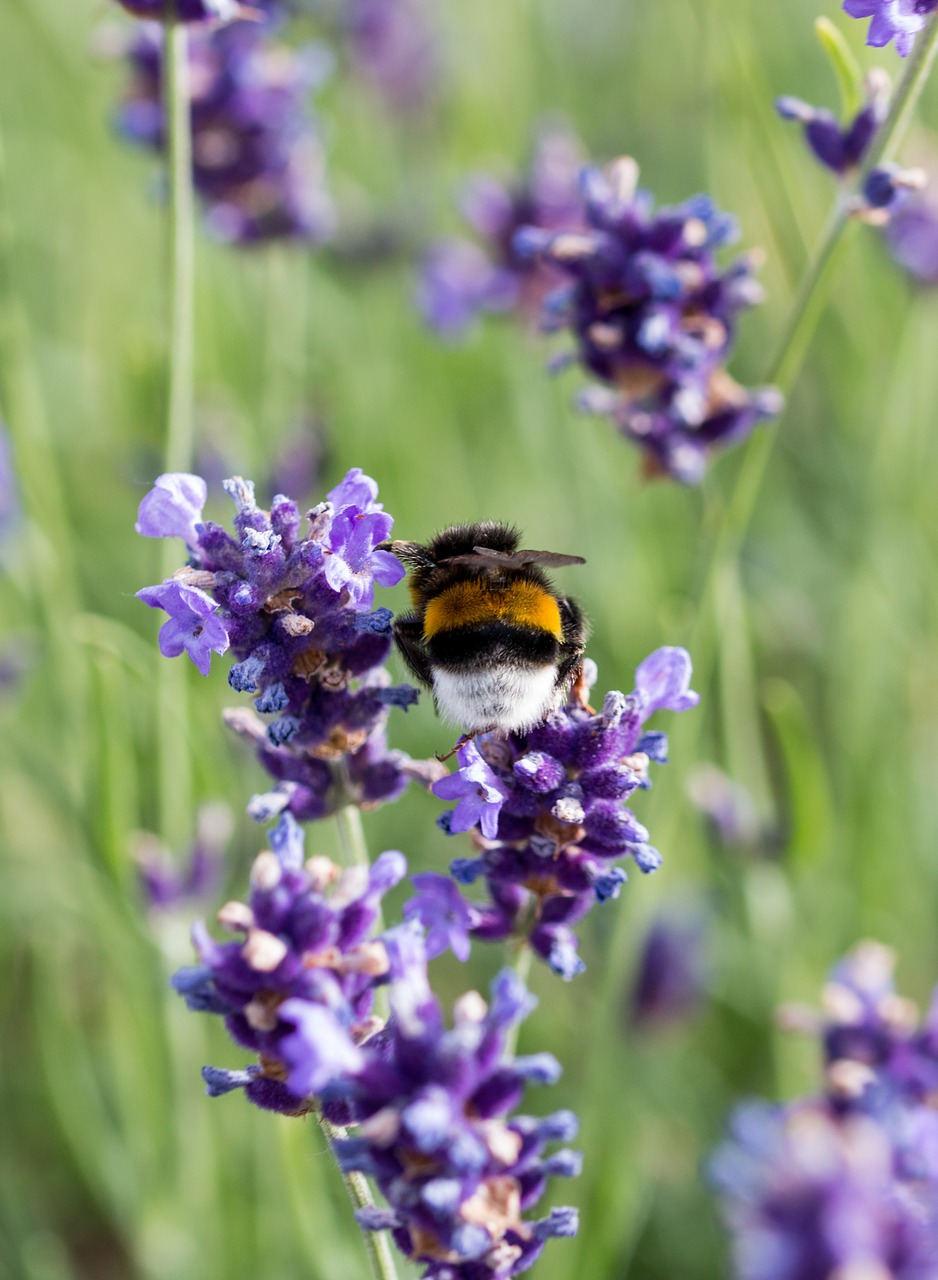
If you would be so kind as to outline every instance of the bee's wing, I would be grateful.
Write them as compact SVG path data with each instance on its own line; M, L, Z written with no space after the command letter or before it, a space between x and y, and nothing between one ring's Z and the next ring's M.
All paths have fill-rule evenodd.
M582 557L529 549L506 552L477 545L472 552L450 557L439 563L468 565L477 567L500 565L511 568L521 568L530 564L541 564L551 567L558 567L586 563Z
M550 567L560 567L572 565L581 565L586 563L585 558L577 556L538 550L517 550L508 557L517 565L540 564Z

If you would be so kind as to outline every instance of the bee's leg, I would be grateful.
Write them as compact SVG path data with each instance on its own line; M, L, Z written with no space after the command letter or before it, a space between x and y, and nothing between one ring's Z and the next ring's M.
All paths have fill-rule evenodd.
M561 647L562 657L558 667L557 688L568 691L570 699L592 715L593 711L587 701L587 690L583 680L583 657L587 632L587 625L582 611L575 601L567 597L557 600L560 608L563 639Z
M432 687L432 672L428 656L422 642L422 623L414 614L396 618L392 626L392 631L397 647L407 666L415 677L428 687Z
M444 754L436 753L435 758L441 763L446 761L458 752L464 746L473 739L476 731L461 734L455 745L449 751Z

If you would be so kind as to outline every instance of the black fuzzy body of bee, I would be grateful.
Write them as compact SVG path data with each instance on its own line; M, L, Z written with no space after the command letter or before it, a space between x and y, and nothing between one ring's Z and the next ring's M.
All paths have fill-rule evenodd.
M518 550L518 531L496 522L450 526L425 545L397 540L382 544L410 567L408 583L414 611L396 619L392 629L398 649L413 675L432 691L438 714L470 735L481 731L523 732L541 721L560 703L581 672L586 630L583 614L574 600L557 594L542 567L584 563L582 558L541 551Z

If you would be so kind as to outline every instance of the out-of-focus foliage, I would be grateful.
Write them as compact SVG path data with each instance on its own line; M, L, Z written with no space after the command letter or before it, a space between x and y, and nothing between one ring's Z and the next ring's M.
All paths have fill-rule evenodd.
M463 346L445 347L423 329L411 301L413 262L426 240L460 230L453 194L469 170L513 171L545 113L564 112L597 160L629 152L663 204L705 189L741 219L743 245L763 245L768 303L743 322L732 372L745 386L758 383L831 198L831 184L771 105L781 92L835 106L836 88L812 35L815 2L550 0L546 3L440 5L446 73L435 105L400 121L340 65L320 99L342 232L329 253L272 247L243 254L200 237L197 286L198 437L204 464L266 483L301 432L319 432L317 499L353 465L376 477L399 536L421 540L445 523L495 517L517 522L527 543L585 555L586 568L560 571L589 616L602 687L628 687L637 661L661 643L689 646L702 707L672 723L671 765L635 807L666 859L589 917L582 949L589 970L569 984L536 972L541 1008L523 1027L522 1050L551 1050L566 1066L549 1105L581 1112L585 1173L562 1193L582 1206L580 1236L552 1244L535 1272L543 1280L622 1275L698 1280L725 1273L725 1248L699 1167L739 1095L791 1096L813 1080L810 1050L771 1029L780 999L812 999L830 963L863 934L899 947L901 986L923 999L938 977L938 794L933 773L938 737L938 506L935 502L938 300L911 290L870 228L850 238L833 294L780 427L776 446L738 569L709 574L724 511L747 446L716 460L699 491L641 481L635 456L611 429L568 408L574 382L544 375L548 346L509 318L489 318ZM111 126L124 72L93 53L101 20L127 21L115 5L20 0L0 6L0 415L9 425L21 497L0 549L0 1074L5 1128L0 1173L0 1268L14 1280L204 1280L359 1279L366 1270L360 1237L318 1130L304 1122L257 1114L237 1096L207 1101L198 1072L202 1062L241 1066L220 1029L188 1014L166 984L170 969L189 958L186 911L156 920L145 913L132 854L134 830L158 828L156 620L132 596L159 572L157 547L132 533L137 504L161 469L165 347L164 232L153 160L122 145ZM690 1024L645 1032L629 1022L637 953L659 903L673 897L707 906L710 1001ZM186 670L193 766L163 839L182 851L192 842L197 802L224 798L238 811L260 782L255 762L220 726L224 679ZM403 849L414 871L437 870L467 850L433 825L440 804L417 790L364 819L372 851ZM753 800L739 843L724 843L686 795L694 768L715 763ZM452 744L427 703L390 719L391 742L419 758ZM449 957L435 962L444 1004L470 984L484 989L501 955L477 948L466 969ZM264 833L240 818L224 890L237 895ZM862 48L863 29L828 6L864 67L899 59ZM335 833L327 823L308 832L309 850L335 853ZM938 119L938 93L928 92L921 118ZM208 513L228 518L218 485ZM402 588L378 602L403 607Z

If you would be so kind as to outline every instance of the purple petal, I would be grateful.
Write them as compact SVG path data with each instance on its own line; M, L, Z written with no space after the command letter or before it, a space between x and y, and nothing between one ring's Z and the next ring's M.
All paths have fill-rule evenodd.
M202 513L207 494L206 483L200 476L186 473L167 473L158 477L153 488L140 503L135 531L145 537L180 537L190 546L196 546L198 538L195 526L202 521Z

